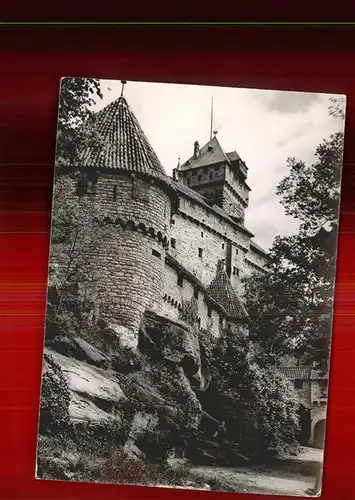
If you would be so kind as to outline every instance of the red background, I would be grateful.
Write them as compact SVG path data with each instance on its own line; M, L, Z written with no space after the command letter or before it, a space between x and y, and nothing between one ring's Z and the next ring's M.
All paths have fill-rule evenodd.
M84 76L115 79L167 81L278 89L347 93L347 116L334 333L323 499L349 500L355 497L355 358L355 339L353 328L355 309L355 261L353 254L355 239L355 199L353 195L355 184L355 28L192 28L137 27L133 28L91 27L73 29L58 27L54 28L0 28L0 266L0 324L1 332L0 355L0 497L28 499L43 498L163 498L168 495L177 499L192 495L196 498L232 498L230 494L105 485L94 485L34 480L36 438L42 353L49 240L52 182L59 81L61 76ZM262 498L258 495L236 495L240 498Z

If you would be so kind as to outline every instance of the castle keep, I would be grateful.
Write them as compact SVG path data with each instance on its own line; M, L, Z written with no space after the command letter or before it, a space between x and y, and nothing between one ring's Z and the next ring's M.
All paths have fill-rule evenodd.
M198 307L198 321L201 330L208 330L218 337L222 328L245 328L248 316L241 299L242 291L241 278L255 271L263 272L267 259L267 253L253 241L253 235L244 225L245 211L248 206L250 189L246 182L248 169L236 152L225 153L216 136L201 148L196 141L192 148L192 156L174 170L172 178L168 177L129 106L125 98L121 96L96 114L93 131L99 140L99 148L89 144L83 148L77 169L81 172L82 196L91 197L110 232L104 248L97 248L94 257L99 273L99 288L115 299L116 304L107 320L114 326L127 329L136 336L145 311L150 309L178 320L184 302L196 299Z

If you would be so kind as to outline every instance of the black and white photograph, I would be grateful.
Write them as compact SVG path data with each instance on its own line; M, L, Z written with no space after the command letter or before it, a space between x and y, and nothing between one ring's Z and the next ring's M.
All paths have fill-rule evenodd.
M64 77L60 83L53 194L47 302L36 463L36 479L305 497L320 496L326 449L327 414L346 101L345 95L88 78Z

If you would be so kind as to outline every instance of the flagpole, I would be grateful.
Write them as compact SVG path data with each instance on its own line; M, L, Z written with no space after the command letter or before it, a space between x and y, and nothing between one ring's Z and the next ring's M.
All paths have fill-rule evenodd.
M213 133L213 98L212 96L211 105L211 115L210 132L210 139L212 139Z

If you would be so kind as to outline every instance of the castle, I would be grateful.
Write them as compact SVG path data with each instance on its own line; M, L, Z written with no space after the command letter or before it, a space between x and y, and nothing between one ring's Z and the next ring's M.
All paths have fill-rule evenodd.
M245 212L248 206L250 188L247 183L248 168L236 152L225 153L215 134L202 148L197 141L193 144L191 157L174 169L172 178L168 177L125 98L121 96L95 115L92 132L98 139L100 148L89 143L82 146L77 165L56 165L56 174L68 176L74 171L79 174L79 195L91 199L104 222L104 227L111 228L102 248L99 243L91 256L99 272L98 288L114 299L116 305L106 314L100 310L100 315L118 335L127 336L131 347L138 344L138 332L145 312L151 311L173 320L179 320L184 303L194 299L198 309L198 322L200 330L219 336L225 330L247 331L249 318L242 299L242 279L256 272L264 272L269 256L253 239L253 234L244 226ZM294 363L281 369L293 383L300 397L300 402L311 415L311 428L305 431L310 442L320 440L317 425L324 425L327 395L323 393L327 381L307 367L298 367ZM54 241L52 243L52 262L57 258Z
M248 322L248 314L241 299L242 287L241 278L255 271L263 272L269 255L253 241L253 234L244 226L245 212L248 206L250 188L247 183L248 168L236 152L225 153L215 134L202 148L196 141L192 148L192 156L174 169L172 178L168 177L125 98L121 96L94 115L93 130L102 146L98 148L90 144L83 146L75 169L80 172L81 195L92 198L112 231L104 249L96 248L95 264L100 270L99 286L115 299L117 305L106 319L112 324L129 330L133 336L138 336L138 329L145 311L150 310L178 319L184 303L195 297L198 308L198 321L200 329L218 336L223 329L245 329ZM68 173L67 167L57 165L57 175Z

